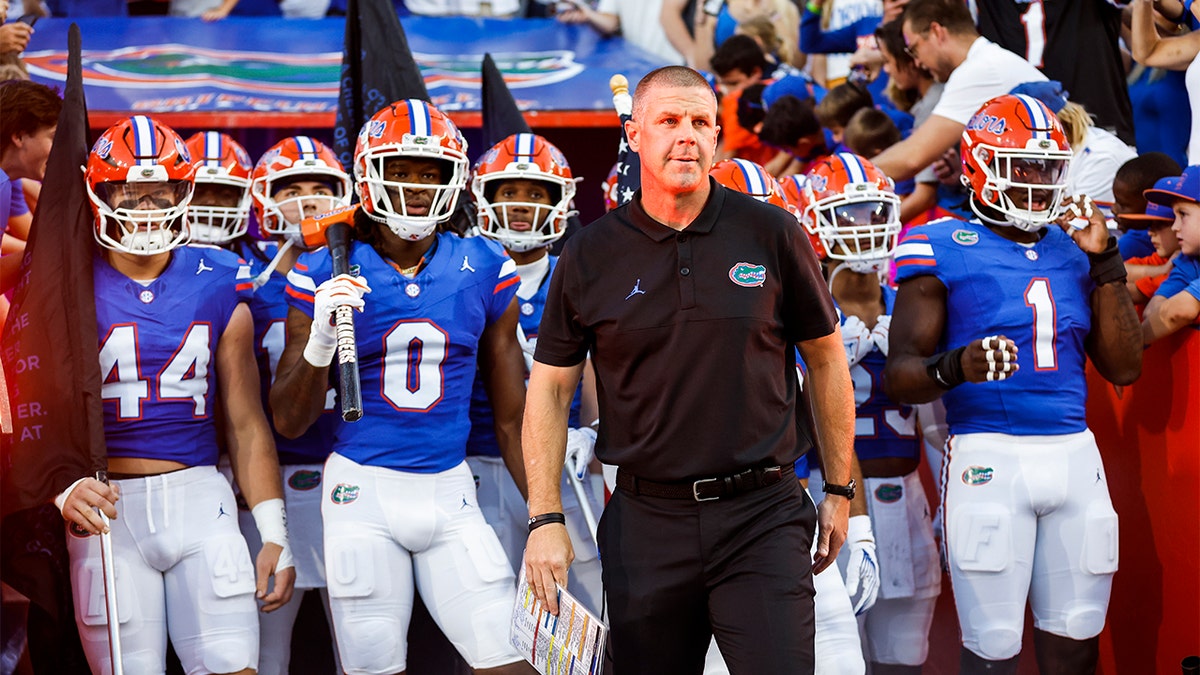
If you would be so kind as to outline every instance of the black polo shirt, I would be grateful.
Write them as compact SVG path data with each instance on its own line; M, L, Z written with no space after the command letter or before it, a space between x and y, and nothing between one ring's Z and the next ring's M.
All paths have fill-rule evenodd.
M796 384L794 343L832 334L838 320L807 236L787 212L711 182L712 192L700 215L680 233L650 218L637 197L581 230L568 241L554 273L538 335L536 360L554 366L578 365L590 351L597 375L601 428L595 454L601 459L649 480L670 481L730 474L751 467L793 463L802 450L796 440Z

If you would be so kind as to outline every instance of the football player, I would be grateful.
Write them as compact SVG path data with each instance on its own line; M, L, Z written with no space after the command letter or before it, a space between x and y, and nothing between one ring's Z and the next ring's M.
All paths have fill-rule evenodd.
M1085 363L1090 359L1101 376L1118 385L1129 385L1140 375L1142 346L1137 317L1125 285L1125 268L1100 211L1087 196L1063 197L1072 152L1057 118L1040 101L1023 95L1003 95L986 102L968 122L961 141L963 173L978 220L947 219L913 229L896 250L898 288L884 381L888 395L902 403L919 403L943 397L950 431L942 473L944 542L962 633L961 672L1016 672L1027 598L1033 611L1037 659L1042 672L1094 672L1117 559L1117 517L1111 505L1103 463L1085 416Z
M530 365L551 275L557 263L557 257L549 254L548 247L564 235L577 183L561 150L539 135L524 133L510 136L483 154L474 171L470 186L476 202L479 234L499 243L515 262L520 282L516 296L520 312L518 337ZM495 439L491 409L481 381L477 380L471 408L472 431L467 445L468 461L478 480L480 506L499 535L514 571L519 571L528 532L526 504L504 466ZM602 606L601 571L597 548L575 492L564 477L563 496L567 525L577 554L567 590L597 614ZM596 431L594 395L586 423L581 416L584 394L595 390L581 386L572 405L567 447L571 455L566 465L580 483L588 479Z
M339 650L346 673L400 672L406 669L406 636L415 592L419 592L437 624L473 668L484 673L527 672L507 639L515 579L497 536L479 511L472 473L465 460L471 390L477 367L483 375L496 417L496 433L501 452L519 488L525 486L520 446L520 420L524 397L523 361L517 340L516 265L481 238L463 239L436 230L451 215L467 179L466 141L450 119L426 102L406 99L384 107L363 126L356 145L353 175L361 205L328 217L352 220L354 240L349 246L350 273L334 276L328 248L302 254L288 276L287 340L270 398L276 427L285 436L299 436L323 414L336 339L330 319L337 306L354 306L357 356L363 395L363 416L358 422L339 422L324 475L322 505L328 585Z
M864 615L864 630L872 673L892 674L919 673L928 653L928 635L942 576L931 524L931 514L917 470L922 455L915 409L892 402L883 390L882 374L888 351L888 339L895 292L884 280L901 231L900 202L891 180L865 158L849 153L837 153L821 160L808 172L798 208L800 221L809 232L818 237L827 260L830 289L841 316L841 329L855 387L856 413L855 453L862 470L871 532L880 555L878 597ZM856 531L863 523L851 517L849 542L860 538Z
M288 549L278 465L267 421L258 400L258 383L251 344L253 328L248 302L252 284L248 269L207 248L188 248L185 214L193 194L195 170L183 140L170 128L146 116L133 116L114 124L96 141L84 170L95 218L94 235L101 248L94 270L105 435L111 484L82 477L55 500L67 521L76 619L92 671L111 671L98 537L107 527L94 509L100 508L111 520L124 665L127 672L163 672L168 635L187 673L249 673L258 663L258 626L255 597L271 612L290 599L295 574ZM238 530L234 493L217 470L219 417L235 474L265 543L252 564L245 540Z
M186 140L186 144L196 170L195 179L196 188L188 210L188 220L192 243L209 244L226 247L247 232L250 212L250 175L253 167L245 149L228 135L217 131L197 132Z
M284 139L265 152L253 169L250 192L262 242L245 244L255 248L243 254L251 263L256 289L250 308L254 321L254 342L264 406L268 403L269 393L285 343L288 304L285 295L288 274L305 248L299 225L303 217L317 215L348 203L351 182L331 149L319 141L305 136L295 136ZM293 524L290 544L296 563L296 588L299 592L278 611L260 616L260 644L259 675L288 674L292 632L305 590L319 589L328 614L328 594L326 590L321 503L323 466L332 449L336 417L334 390L328 388L324 410L311 427L296 439L275 434L288 521ZM261 545L247 512L239 511L242 530L253 553Z

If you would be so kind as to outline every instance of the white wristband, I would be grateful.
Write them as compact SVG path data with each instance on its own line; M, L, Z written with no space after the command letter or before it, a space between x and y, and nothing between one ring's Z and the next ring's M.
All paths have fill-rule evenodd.
M303 354L304 359L314 367L321 368L330 366L336 351L336 337L332 331L324 331L319 328L314 321Z
M283 548L276 566L276 572L295 565L290 551L286 526L286 514L284 502L280 497L263 501L253 507L251 511L253 517L261 539L265 543L275 543Z
M863 541L874 543L874 539L870 519L868 515L854 516L848 519L847 542L851 543Z
M77 480L62 492L56 496L53 502L60 512L62 514L66 501L72 492L86 477Z

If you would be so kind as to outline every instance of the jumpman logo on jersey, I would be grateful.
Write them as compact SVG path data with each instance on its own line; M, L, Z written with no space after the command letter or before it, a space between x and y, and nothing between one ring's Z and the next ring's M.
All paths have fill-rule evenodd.
M461 495L462 503L460 507L460 510L471 507L472 506L466 499L464 494Z
M196 276L206 271L214 271L214 268L209 267L205 263L205 261L202 257L199 262L198 268L196 272Z
M229 516L229 515L226 511L225 513L223 506L223 502L219 502L219 512L217 517L218 519L222 516Z
M1096 472L1096 483L1100 483L1102 480L1102 478L1100 470L1097 467Z
M464 256L464 257L460 271L469 271L473 273L476 271L469 263L468 256Z
M640 289L640 278L638 278L633 289L630 293L625 299L626 301L637 294L645 294L645 291Z

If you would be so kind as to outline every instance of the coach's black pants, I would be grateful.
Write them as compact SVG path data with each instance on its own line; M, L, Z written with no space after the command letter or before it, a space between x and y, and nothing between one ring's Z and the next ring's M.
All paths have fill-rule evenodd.
M616 675L701 673L710 637L714 634L732 674L812 673L814 669L814 612L810 549L817 512L797 480L788 480L725 500L705 502L647 497L617 490L606 507L598 532Z

